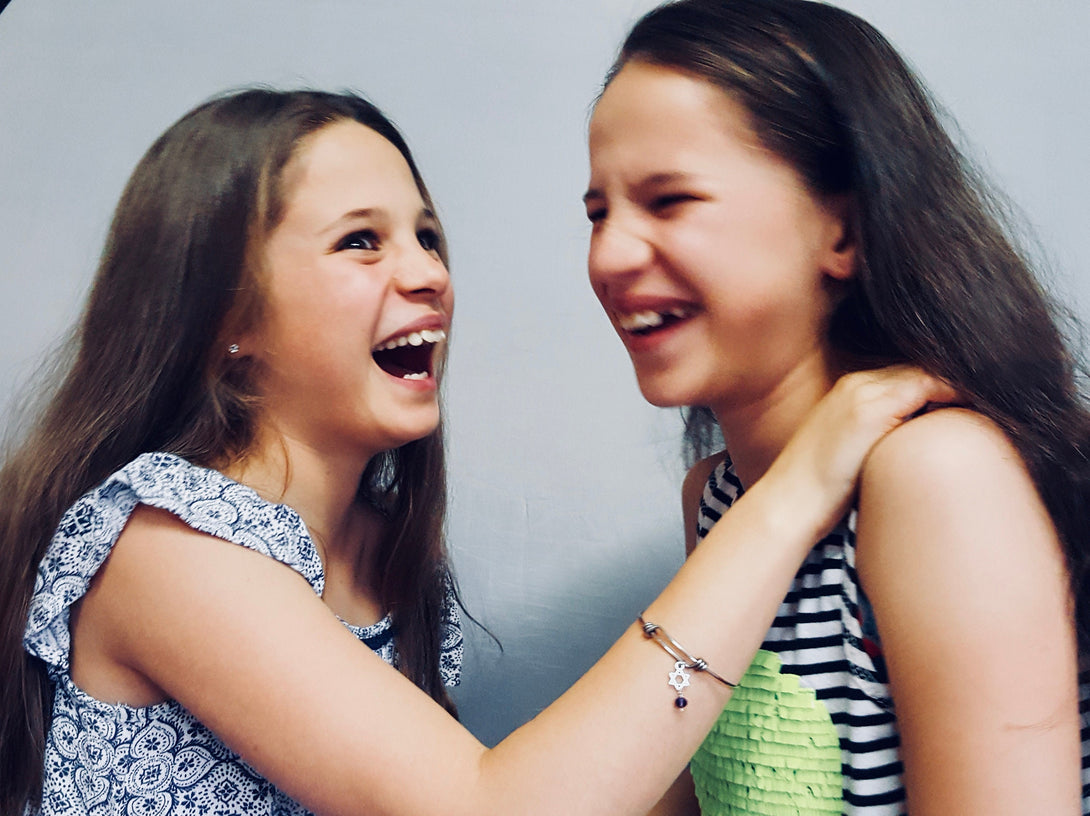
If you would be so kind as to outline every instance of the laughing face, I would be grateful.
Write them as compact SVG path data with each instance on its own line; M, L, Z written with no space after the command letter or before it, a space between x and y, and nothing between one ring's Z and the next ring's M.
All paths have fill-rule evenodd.
M261 274L263 301L259 325L240 342L240 351L256 359L263 417L281 436L322 451L369 456L430 434L438 424L437 371L454 301L447 271L438 253L438 222L425 205L407 162L393 145L371 129L353 121L339 121L309 136L285 169L282 182L286 191L283 216L266 241Z
M764 404L790 383L806 378L832 378L825 328L838 280L851 276L854 257L837 202L823 202L809 192L792 166L760 145L745 109L711 84L674 70L631 61L613 78L596 107L589 134L591 177L585 200L592 231L588 266L593 287L630 354L643 395L656 406L709 405L722 420L728 412Z

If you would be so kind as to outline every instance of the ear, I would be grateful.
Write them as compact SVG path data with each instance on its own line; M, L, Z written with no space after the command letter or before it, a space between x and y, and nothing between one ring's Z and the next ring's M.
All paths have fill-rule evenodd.
M224 358L235 361L254 357L256 353L262 346L259 335L252 331L234 331L226 334L221 342Z
M826 197L823 203L827 213L827 232L822 265L822 271L833 280L846 281L853 277L856 271L858 243L856 233L854 213L855 209L854 198L849 193Z
M225 358L231 360L247 359L255 356L264 346L260 322L262 306L260 298L249 292L236 297L220 327L218 343Z
M254 355L255 350L261 347L253 331L242 331L225 328L217 340L214 354L218 354L224 364L229 365L235 365L244 360L249 361Z

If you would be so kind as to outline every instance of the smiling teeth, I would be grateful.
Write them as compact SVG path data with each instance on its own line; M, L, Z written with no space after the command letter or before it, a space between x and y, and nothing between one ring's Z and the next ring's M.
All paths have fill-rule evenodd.
M667 316L682 319L688 316L687 310L676 307L662 312L651 310L646 310L618 316L618 325L624 330L630 332L659 327L664 323Z
M428 374L425 370L424 372L410 373L402 375L402 379L411 380L422 380L427 378Z
M410 345L416 347L420 346L425 343L434 344L446 340L446 333L443 329L431 330L426 329L419 332L414 332L394 338L379 346L377 350L385 351ZM419 375L411 377L415 379L420 379Z

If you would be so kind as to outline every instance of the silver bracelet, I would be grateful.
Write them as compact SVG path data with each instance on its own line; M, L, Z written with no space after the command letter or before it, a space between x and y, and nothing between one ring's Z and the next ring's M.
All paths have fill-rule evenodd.
M735 688L737 684L727 680L711 669L703 659L692 655L666 632L660 625L646 622L642 614L638 616L638 621L646 638L654 641L675 660L674 669L668 676L668 684L674 688L677 694L674 704L677 709L684 709L689 702L681 691L690 685L691 675L686 670L705 673L721 683L731 688Z

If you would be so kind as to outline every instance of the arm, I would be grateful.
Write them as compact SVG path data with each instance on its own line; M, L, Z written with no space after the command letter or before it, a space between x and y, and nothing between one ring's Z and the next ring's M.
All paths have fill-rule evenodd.
M678 777L655 806L648 812L647 816L701 816L701 813L695 791L693 779L688 769L685 769Z
M100 639L113 661L183 704L272 782L316 813L617 814L646 812L676 777L728 699L728 688L697 674L686 711L675 710L666 678L673 662L634 625L581 680L537 718L488 751L429 698L357 642L295 573L264 556L192 531L167 514L143 507L135 514L97 578L80 611L84 624L109 635ZM949 390L934 381L903 370L853 378L835 388L761 481L754 485L702 544L647 613L726 677L739 677L755 652L802 557L847 506L861 462L874 441L929 398L949 398ZM788 519L773 510L785 500L796 510Z
M1064 561L1053 525L1015 449L995 424L966 410L945 410L921 417L881 441L868 461L861 481L856 564L877 618L897 712L909 808L914 816L931 814L1080 813L1080 752L1073 622Z
M695 463L686 474L682 487L682 507L686 556L690 556L698 544L696 528L700 501L706 484L712 472L725 457L725 452L720 452ZM693 780L688 768L686 767L647 816L699 816L699 807L696 797Z

